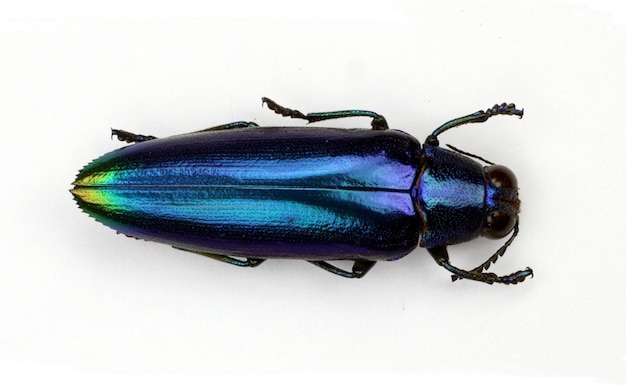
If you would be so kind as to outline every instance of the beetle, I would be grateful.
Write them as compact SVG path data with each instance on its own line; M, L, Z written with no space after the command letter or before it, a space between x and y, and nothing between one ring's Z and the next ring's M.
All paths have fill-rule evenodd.
M518 233L520 204L516 177L509 169L450 146L451 150L440 148L438 136L449 129L465 124L483 122L496 115L522 116L524 111L505 103L449 121L432 132L422 145L413 137L399 130L390 130L384 116L368 110L347 110L306 114L280 105L268 98L261 101L277 114L310 122L353 117L370 117L372 129L349 129L306 127L260 127L256 123L240 121L164 139L113 129L111 134L130 145L110 152L91 162L78 173L71 191L79 207L91 217L121 233L134 238L155 241L241 267L256 267L267 259L292 258L305 260L327 271L348 278L361 278L380 260L393 261L405 256L418 246L425 248L437 263L452 273L452 279L468 279L486 283L518 284L534 274L530 267L501 277L486 271L504 253ZM465 270L451 265L446 246L468 241L479 236L495 239L503 238L512 232L511 236L498 251L476 268ZM353 269L343 269L332 263L337 260L351 260Z

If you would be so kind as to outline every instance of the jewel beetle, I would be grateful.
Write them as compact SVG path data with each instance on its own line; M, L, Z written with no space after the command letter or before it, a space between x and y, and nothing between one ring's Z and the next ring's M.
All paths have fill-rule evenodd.
M427 250L437 263L452 273L452 279L468 279L486 283L518 284L534 274L530 267L501 277L486 271L506 250L518 233L520 203L516 178L509 169L453 147L449 150L439 147L438 136L449 129L468 123L483 122L496 115L522 116L524 111L505 103L449 121L438 128L421 144L413 137L401 131L390 129L383 115L368 110L348 110L306 114L282 106L266 97L262 102L277 114L310 122L352 117L372 118L371 129L351 129L304 127L260 127L255 123L241 121L162 139L113 129L111 134L131 145L110 152L91 162L78 173L71 191L80 208L98 221L129 237L159 242L238 266L255 267L267 259L293 258L307 261L337 275L352 278L361 278L380 260L392 261L407 255L419 245ZM468 241L480 236L499 240L509 234L513 235L482 264L469 271L450 264L447 246ZM352 269L342 269L332 261L351 260Z

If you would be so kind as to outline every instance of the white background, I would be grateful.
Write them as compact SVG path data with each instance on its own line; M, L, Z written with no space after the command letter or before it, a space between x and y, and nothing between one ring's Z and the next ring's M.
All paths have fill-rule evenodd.
M93 9L82 4L28 3L0 19L0 159L2 163L0 257L0 371L23 382L51 380L152 381L230 376L246 380L322 377L347 382L352 378L397 383L397 373L429 382L479 382L593 384L626 382L626 257L623 251L625 197L626 28L623 11L612 3L454 1L420 6L407 1L316 1L295 3L287 1L231 2L197 10L192 2L112 3ZM440 123L506 101L525 108L524 120L500 116L485 124L465 126L444 134L440 140L510 167L518 176L523 204L520 236L492 270L502 274L531 266L536 277L517 286L487 285L465 281L451 283L449 274L420 249L398 262L378 264L363 280L344 280L301 261L270 261L254 269L241 269L160 245L125 238L79 212L68 190L77 171L93 158L122 145L110 139L110 126L162 137L238 120L252 120L262 125L300 125L304 122L284 119L261 107L262 95L305 112L355 108L370 109L385 115L391 126L423 139ZM479 240L451 248L452 263L470 268L500 247L498 242ZM368 119L331 122L338 127L368 127Z

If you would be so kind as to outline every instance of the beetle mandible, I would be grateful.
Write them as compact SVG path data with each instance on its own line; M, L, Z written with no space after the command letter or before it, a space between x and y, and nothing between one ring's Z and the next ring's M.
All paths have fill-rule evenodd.
M371 129L350 129L303 127L260 127L254 122L236 122L163 139L112 129L112 134L131 145L110 152L91 162L78 173L71 191L80 208L100 222L130 237L158 242L238 266L256 267L267 259L280 258L303 259L341 277L361 278L380 260L396 260L406 255L418 246L426 248L435 261L453 274L453 280L461 278L487 283L518 284L534 274L530 267L501 277L486 271L506 250L518 233L520 204L516 177L509 169L452 147L450 151L439 146L438 136L449 129L468 123L484 122L496 115L522 116L524 111L505 103L448 121L428 136L423 146L413 137L401 131L390 129L383 115L368 110L349 110L306 114L282 106L267 98L261 100L276 114L312 122L360 116L372 118ZM511 238L481 265L468 271L450 264L447 247L482 236L499 240L512 232ZM351 270L341 269L330 261L348 260L353 262Z

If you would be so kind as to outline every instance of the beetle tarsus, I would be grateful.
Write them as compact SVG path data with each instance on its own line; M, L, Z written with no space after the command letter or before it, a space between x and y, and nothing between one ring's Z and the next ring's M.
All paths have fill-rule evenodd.
M503 103L499 105L497 104L490 108L485 111L477 112L486 115L485 121L491 116L500 115L512 115L519 116L520 120L523 117L524 111L523 109L516 109L515 103Z
M262 97L262 103L267 105L269 109L280 115L287 117L307 120L310 123L333 119L356 117L368 117L372 118L371 126L373 130L385 130L389 129L386 119L381 115L372 111L364 110L344 110L340 111L324 112L304 114L298 110L287 108L280 105L267 97Z
M115 129L111 128L111 136L116 136L119 141L130 143L135 143L142 142L150 140L157 139L157 137L146 135L136 134L122 130Z
M280 105L267 97L262 97L262 104L267 104L268 108L276 113L285 117L295 118L307 120L307 116L298 110L287 108Z
M347 271L337 267L325 261L309 261L310 263L315 265L327 271L340 276L348 278L360 278L366 275L373 266L375 265L376 261L372 261L363 259L355 259L353 264L352 271Z
M486 110L481 110L471 114L448 121L435 130L434 130L432 134L427 137L425 143L432 146L438 146L439 144L437 137L444 132L452 128L469 123L479 123L487 121L491 117L499 115L506 115L517 116L522 119L524 111L523 109L517 109L514 103L503 103L501 104L497 104Z

